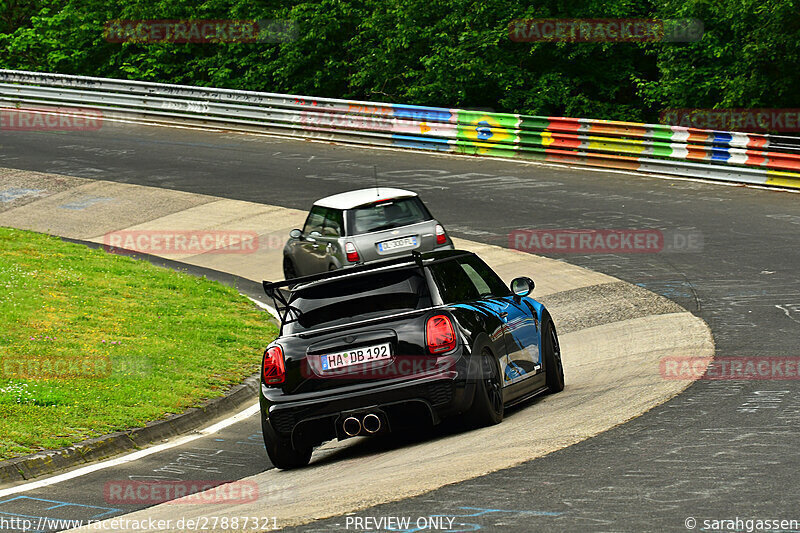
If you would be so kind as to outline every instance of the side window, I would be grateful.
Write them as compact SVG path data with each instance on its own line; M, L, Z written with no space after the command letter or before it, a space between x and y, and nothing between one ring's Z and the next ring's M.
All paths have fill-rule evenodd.
M480 296L494 295L499 297L512 295L510 289L494 271L479 258L475 255L462 260L462 265L470 279L475 285Z
M322 234L331 237L340 237L343 233L343 218L342 211L337 209L327 209L327 213L325 217Z
M431 270L434 276L442 298L444 303L455 303L466 302L478 299L479 295L475 285L460 264L456 261L448 261L437 264L431 266Z
M319 206L313 206L306 220L303 230L304 235L309 235L311 232L316 231L322 234L324 220L327 209Z
M469 263L462 263L462 267L470 280L476 288L480 297L489 296L493 294L489 286Z

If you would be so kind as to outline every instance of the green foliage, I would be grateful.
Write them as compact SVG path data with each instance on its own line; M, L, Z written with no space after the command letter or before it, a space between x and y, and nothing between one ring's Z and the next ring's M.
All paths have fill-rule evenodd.
M680 46L667 46L659 50L656 56L659 79L639 80L640 93L645 105L652 108L679 107L717 108L754 107L797 107L797 89L800 78L797 66L800 61L800 3L793 0L668 0L658 9L658 16L674 18L692 17L704 21L705 31L701 41Z
M451 107L486 108L521 113L653 121L665 107L793 107L800 47L800 11L795 0L622 0L567 3L557 0L510 2L503 0L209 0L199 3L186 0L133 0L125 4L103 0L70 0L42 1L0 0L0 63L1 67L255 90ZM509 40L508 25L512 19L527 18L700 18L706 30L701 40L689 43L522 43ZM103 35L104 24L114 19L275 19L295 21L298 38L282 43L155 44L107 42Z

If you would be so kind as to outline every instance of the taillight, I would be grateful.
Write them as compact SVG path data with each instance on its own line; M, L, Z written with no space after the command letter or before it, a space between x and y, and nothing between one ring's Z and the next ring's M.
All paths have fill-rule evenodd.
M356 262L360 261L359 255L353 243L349 242L345 244L345 249L346 257L349 262Z
M436 241L437 245L447 244L447 237L444 229L442 225L437 224L435 228L436 237Z
M451 321L449 317L444 315L437 315L428 319L426 326L426 342L428 350L431 354L441 353L449 351L455 348L456 344L456 335Z
M279 346L275 346L266 350L264 355L262 372L264 384L272 385L284 383L285 377L285 368L282 350Z

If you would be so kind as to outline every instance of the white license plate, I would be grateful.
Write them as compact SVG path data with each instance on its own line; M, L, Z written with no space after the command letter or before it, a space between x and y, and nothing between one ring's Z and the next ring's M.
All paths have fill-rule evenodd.
M378 243L378 247L379 251L383 252L400 248L411 247L415 247L417 244L417 239L415 236L411 236Z
M336 369L358 364L387 359L391 359L390 347L389 343L377 345L362 347L342 352L327 354L321 356L321 366L323 371Z

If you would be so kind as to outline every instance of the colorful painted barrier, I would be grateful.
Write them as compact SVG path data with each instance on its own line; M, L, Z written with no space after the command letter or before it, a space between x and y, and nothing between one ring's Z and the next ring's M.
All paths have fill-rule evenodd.
M150 121L224 125L232 129L245 129L339 142L529 160L572 165L582 165L777 186L800 188L800 140L791 137L707 130L675 126L577 118L537 116L276 94L20 71L0 70L0 106L20 108L75 110L90 108L108 118L136 116Z

